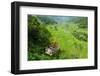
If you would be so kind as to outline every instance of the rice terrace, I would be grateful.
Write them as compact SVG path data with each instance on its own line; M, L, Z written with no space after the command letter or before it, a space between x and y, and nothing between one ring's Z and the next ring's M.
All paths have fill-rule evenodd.
M27 16L28 18L28 59L29 61L36 60L47 60L64 59L81 59L88 58L88 17L72 16L64 16L48 15L29 15Z

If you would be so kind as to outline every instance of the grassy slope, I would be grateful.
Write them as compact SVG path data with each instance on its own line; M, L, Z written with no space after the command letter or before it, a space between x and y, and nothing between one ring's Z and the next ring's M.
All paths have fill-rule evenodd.
M54 27L56 25L50 25L48 26L47 27L48 31L50 32L52 36L52 40L56 41L57 43L58 41L58 46L59 46L61 51L60 54L60 58L67 59L71 59L74 58L72 59L77 58L86 58L87 56L87 42L81 41L75 38L71 33L69 29L67 29L63 26L59 26L58 24L57 29L56 31Z

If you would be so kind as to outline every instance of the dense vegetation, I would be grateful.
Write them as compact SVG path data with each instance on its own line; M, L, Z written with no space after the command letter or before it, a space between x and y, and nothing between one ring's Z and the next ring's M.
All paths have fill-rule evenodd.
M87 44L88 40L88 26L87 28L88 22L87 17L75 17L69 18L68 16L69 20L68 21L67 17L63 17L49 16L41 16L39 15L35 16L29 15L28 18L28 60L45 60L62 59L74 59L87 58L88 56L88 42ZM50 45L55 46L59 48L57 52L55 54L51 55L49 55L45 53L45 49L49 46L52 46ZM60 19L62 20L63 18L63 21L60 21ZM59 21L56 20L58 19Z

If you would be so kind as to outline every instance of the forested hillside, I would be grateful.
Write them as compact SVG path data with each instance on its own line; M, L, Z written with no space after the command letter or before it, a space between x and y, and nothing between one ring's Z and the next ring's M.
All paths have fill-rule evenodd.
M37 15L28 15L28 60L45 60L62 59L76 59L87 58L88 56L88 18L86 17L82 17L66 16L53 16Z

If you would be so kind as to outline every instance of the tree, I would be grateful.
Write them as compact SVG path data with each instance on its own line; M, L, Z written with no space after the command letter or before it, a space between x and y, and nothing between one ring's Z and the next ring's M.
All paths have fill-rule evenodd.
M29 15L28 18L28 49L29 53L28 51L29 57L28 55L29 59L30 60L34 59L38 60L42 57L39 56L44 52L45 47L47 47L48 46L50 41L49 40L49 39L51 35L47 29L40 23L38 17Z
M88 26L88 18L86 17L78 17L74 19L73 22L79 25L77 26L80 28L87 28Z

